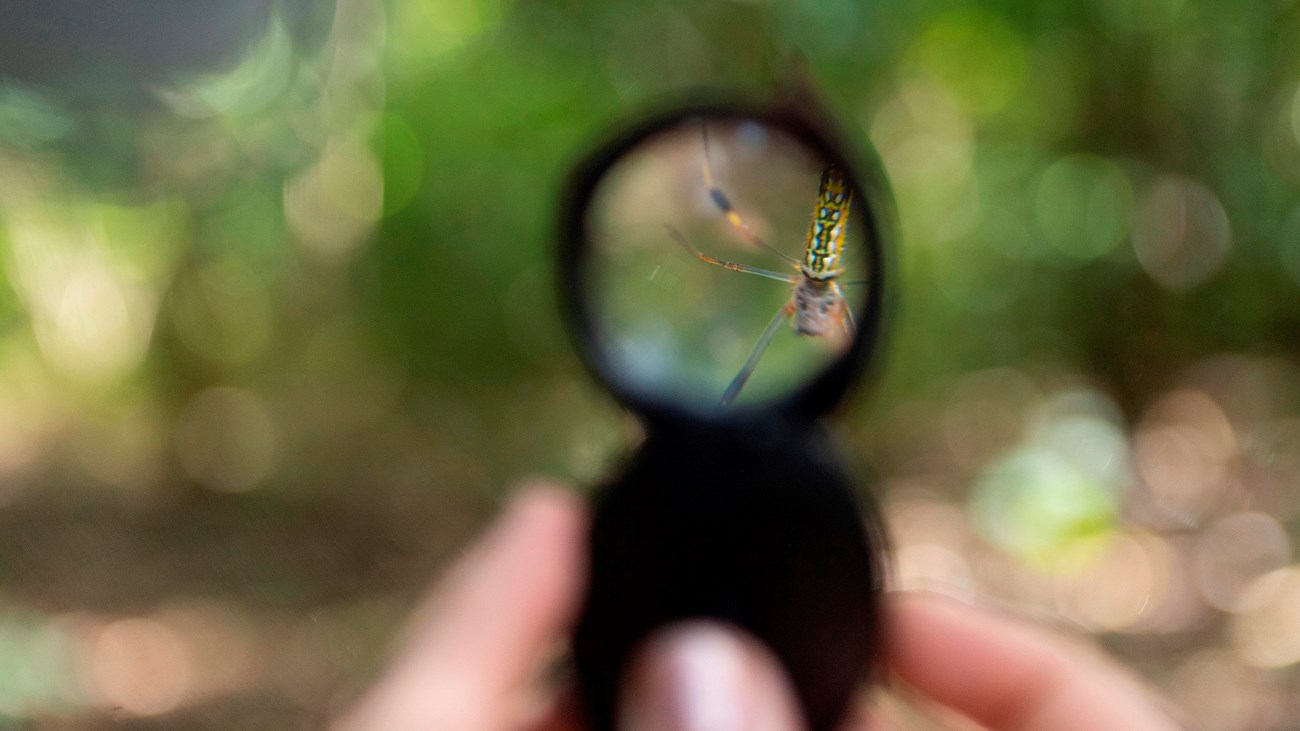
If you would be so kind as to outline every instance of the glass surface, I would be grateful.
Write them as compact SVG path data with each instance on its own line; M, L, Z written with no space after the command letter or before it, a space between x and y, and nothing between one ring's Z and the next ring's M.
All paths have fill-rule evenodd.
M697 408L730 403L754 403L779 398L808 382L850 344L866 293L864 204L851 182L823 156L772 124L752 119L692 118L651 135L615 163L597 185L588 214L591 259L585 271L598 342L615 377L637 393Z

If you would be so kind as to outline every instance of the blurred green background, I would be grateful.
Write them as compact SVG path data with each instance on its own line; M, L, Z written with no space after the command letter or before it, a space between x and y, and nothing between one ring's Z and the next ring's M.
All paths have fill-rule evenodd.
M1300 729L1300 246L1300 3L1167 0L828 2L537 2L526 0L238 0L215 4L49 0L0 6L0 728L317 728L372 671L420 590L522 476L546 473L583 484L601 475L636 429L580 371L557 319L549 264L558 187L569 163L613 122L701 84L766 95L800 54L840 120L878 148L898 196L902 296L889 357L873 390L845 406L834 427L843 451L865 475L870 467L897 545L897 582L995 602L1094 637L1166 695L1193 729Z

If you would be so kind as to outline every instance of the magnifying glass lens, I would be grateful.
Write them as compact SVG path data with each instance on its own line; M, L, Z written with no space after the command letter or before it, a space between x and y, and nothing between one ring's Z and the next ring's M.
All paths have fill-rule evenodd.
M597 346L611 377L632 393L695 410L776 401L794 392L839 358L853 341L867 296L868 266L866 212L856 184L835 161L770 121L732 116L702 116L683 119L642 139L611 165L593 189L585 220L589 249L583 274Z

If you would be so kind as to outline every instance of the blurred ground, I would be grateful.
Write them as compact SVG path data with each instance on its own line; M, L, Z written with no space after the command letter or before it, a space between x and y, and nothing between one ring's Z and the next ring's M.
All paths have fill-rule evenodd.
M553 474L582 484L599 476L634 430L578 368L555 315L549 258L557 191L568 164L609 125L674 92L707 84L763 93L802 54L836 114L878 149L898 197L902 299L889 358L873 391L842 410L835 428L845 453L872 474L896 539L899 583L985 598L1097 639L1167 695L1194 729L1300 729L1300 274L1300 4L1153 0L851 2L543 3L520 0L344 0L323 4L246 0L211 11L160 11L152 3L10 2L0 10L0 727L56 729L313 728L367 676L419 590L523 474Z

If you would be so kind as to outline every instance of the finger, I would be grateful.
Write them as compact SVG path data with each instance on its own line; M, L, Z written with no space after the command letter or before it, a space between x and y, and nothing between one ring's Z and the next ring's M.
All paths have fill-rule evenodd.
M635 731L791 731L804 728L792 690L774 656L756 640L741 632L714 623L699 621L674 626L652 637L631 666L620 709L620 728Z
M393 666L342 726L349 731L411 731L433 729L472 731L494 728L518 710L511 706L519 691L572 620L579 599L583 575L584 512L576 496L555 488L532 488L521 493L487 533L448 574L417 616L414 628Z
M947 599L907 593L891 601L886 646L886 661L899 678L936 702L996 731L1079 731L1083 729L1132 729L1140 731L1172 731L1177 728L1157 707L1136 682L1082 648L1072 647L1059 638Z

